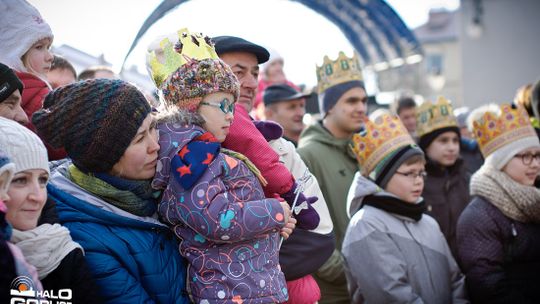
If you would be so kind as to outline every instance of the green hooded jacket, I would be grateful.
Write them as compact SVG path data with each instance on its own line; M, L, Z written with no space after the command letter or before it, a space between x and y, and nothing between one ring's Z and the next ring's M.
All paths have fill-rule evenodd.
M317 179L329 209L334 226L334 231L336 238L336 249L330 258L319 270L315 276L322 292L322 299L318 303L350 303L343 266L343 259L340 252L345 232L349 222L346 208L348 192L354 176L359 168L357 161L350 147L350 139L337 139L323 126L321 121L306 128L301 135L297 151L311 172Z

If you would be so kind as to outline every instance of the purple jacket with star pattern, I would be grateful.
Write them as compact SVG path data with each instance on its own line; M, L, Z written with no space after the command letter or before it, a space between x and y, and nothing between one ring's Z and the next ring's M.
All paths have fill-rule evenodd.
M220 152L193 186L185 190L172 174L179 174L170 161L188 143L205 132L201 127L180 122L177 115L161 121L158 125L160 148L156 175L152 183L154 188L164 190L158 211L163 221L171 227L180 240L180 252L188 261L188 289L193 303L234 303L241 299L245 303L280 303L288 300L285 279L279 267L279 229L284 226L283 210L278 200L265 198L262 188L255 176L242 161Z

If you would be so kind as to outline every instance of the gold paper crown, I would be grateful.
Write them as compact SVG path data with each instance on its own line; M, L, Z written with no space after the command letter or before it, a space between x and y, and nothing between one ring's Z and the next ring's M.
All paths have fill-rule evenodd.
M356 52L354 52L353 57L349 58L342 52L340 52L338 58L334 61L330 60L328 56L325 55L322 66L316 66L317 79L318 83L318 90L319 94L331 87L345 82L357 80L362 81L363 79L358 57Z
M473 122L473 133L478 142L482 154L485 158L499 148L517 140L527 137L537 137L536 133L531 124L526 110L522 107L513 108L510 104L504 104L500 106L500 115L490 112L486 112L478 119Z
M437 103L434 104L429 101L424 102L417 110L416 117L417 115L417 128L416 130L418 137L425 135L435 130L447 127L458 127L456 118L453 113L452 105L443 97L439 97Z
M360 165L362 175L367 176L374 170L378 163L397 149L406 146L416 144L398 117L389 113L385 113L375 118L373 121L369 120L365 122L365 131L353 135L352 142L352 148Z
M158 89L165 79L174 73L177 69L191 60L214 59L218 59L218 55L215 51L213 43L209 37L205 36L201 33L190 33L187 28L182 28L176 32L178 40L165 38L160 41L158 48L150 49L147 55L147 60L152 77Z

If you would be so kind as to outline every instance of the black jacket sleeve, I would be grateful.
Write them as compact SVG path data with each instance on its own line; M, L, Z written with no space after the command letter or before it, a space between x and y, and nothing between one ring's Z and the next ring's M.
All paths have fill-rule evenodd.
M8 246L7 241L0 239L0 295L0 303L10 303L11 296L10 295L10 288L12 281L16 278L16 274L15 261L12 255L11 251Z
M335 237L333 233L325 234L316 233L298 228L296 228L287 240L284 241L279 253L279 258L281 267L287 281L298 279L307 275L315 273L327 260L331 255L335 247Z

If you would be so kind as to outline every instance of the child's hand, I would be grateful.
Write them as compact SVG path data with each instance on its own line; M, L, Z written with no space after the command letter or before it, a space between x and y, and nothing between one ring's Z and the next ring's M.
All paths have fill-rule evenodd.
M287 202L281 199L281 200L278 199L283 210L284 218L284 222L287 223L288 223L290 217L292 217L292 211L290 207Z
M280 230L280 235L286 240L292 233L295 228L297 221L293 216L289 217L288 221L284 227Z
M285 219L284 218L285 226L281 228L280 232L281 236L285 239L287 239L293 231L296 225L296 219L292 217L292 211L289 206L287 202L282 199L280 201L280 205L282 206ZM275 195L275 197L279 199L280 197Z

